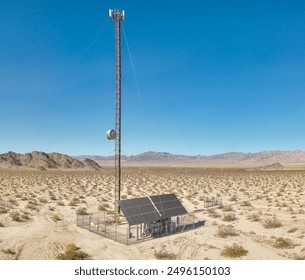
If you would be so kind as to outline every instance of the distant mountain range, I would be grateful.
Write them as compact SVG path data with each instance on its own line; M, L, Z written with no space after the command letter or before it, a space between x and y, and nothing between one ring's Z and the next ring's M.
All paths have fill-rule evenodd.
M75 170L97 170L101 169L101 166L91 159L86 158L82 160L78 160L67 155L62 154L58 153L47 153L35 151L31 153L21 154L10 152L4 154L0 154L0 168L11 169L23 169L46 170Z
M163 152L155 152L151 151L131 156L122 156L122 161L131 162L174 163L211 162L224 162L231 163L242 162L271 163L270 166L263 167L263 169L280 170L284 167L278 163L287 163L291 162L298 163L305 162L305 151L296 150L294 151L266 151L255 153L250 153L232 152L208 156L199 155L195 156L179 155ZM10 152L4 154L0 154L0 168L9 169L51 170L99 170L102 168L97 162L101 163L114 160L114 156L107 157L92 155L72 157L70 156L58 153L47 153L35 151L31 153L21 154Z
M193 162L191 161L200 162L274 162L305 162L305 151L300 150L288 151L284 151L277 150L273 151L265 151L254 153L230 152L226 153L207 156L201 155L194 156L180 155L163 152L156 152L150 151L136 155L128 156L122 156L122 161L135 162ZM104 156L90 155L73 157L80 160L81 160L86 158L101 162L102 161L113 161L115 157L111 156L106 157Z

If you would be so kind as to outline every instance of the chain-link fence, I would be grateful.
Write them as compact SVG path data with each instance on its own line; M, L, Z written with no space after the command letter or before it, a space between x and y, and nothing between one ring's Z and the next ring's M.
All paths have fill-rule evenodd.
M96 212L98 213L93 213L86 215L77 215L77 226L88 230L91 232L98 234L102 236L113 240L126 245L130 244L131 242L128 237L129 227L127 223L123 222L116 224L107 216L106 212Z
M214 199L209 199L204 201L204 208L207 208L219 205L222 205L222 199L220 198L216 198L218 199L212 198Z
M112 217L108 216L106 212L98 212L85 215L77 215L77 226L102 236L113 240L122 244L129 245L147 241L152 239L171 235L194 229L205 224L201 221L195 221L195 214L187 214L159 221L155 221L149 224L142 224L130 226L123 217L119 223L114 223Z

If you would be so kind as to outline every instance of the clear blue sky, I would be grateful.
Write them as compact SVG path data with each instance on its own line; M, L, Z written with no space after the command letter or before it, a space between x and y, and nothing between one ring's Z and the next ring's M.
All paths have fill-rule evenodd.
M138 84L138 92L125 39L122 33L123 89L123 153L130 155L150 150L186 154L212 154L234 151L250 152L279 149L284 150L305 149L305 1L222 1L212 0L166 1L36 0L0 0L0 154L10 150L22 153L37 150L48 152L54 151L73 155L88 154L111 155L114 150L114 142L105 139L105 131L114 127L114 24L108 17L108 8L126 9L126 20L123 25L129 45Z

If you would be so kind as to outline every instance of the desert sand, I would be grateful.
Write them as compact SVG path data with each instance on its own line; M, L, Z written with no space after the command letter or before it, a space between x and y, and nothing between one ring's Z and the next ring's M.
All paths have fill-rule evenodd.
M123 167L123 181L122 198L132 198L156 194L175 193L189 212L197 210L196 217L206 221L204 226L195 230L128 246L117 243L76 226L76 212L82 207L88 212L96 212L100 209L112 212L114 182L113 169L107 166L98 171L54 171L8 170L0 169L0 200L12 203L15 208L0 207L0 259L19 259L23 260L54 259L63 252L66 245L72 243L88 254L90 259L155 259L158 253L167 253L177 259L232 259L223 254L224 249L236 243L246 250L246 254L236 259L305 259L305 170L288 170L248 171L240 166L217 168L198 167L165 167L149 166L145 165ZM204 209L204 201L212 198L222 198L223 205Z

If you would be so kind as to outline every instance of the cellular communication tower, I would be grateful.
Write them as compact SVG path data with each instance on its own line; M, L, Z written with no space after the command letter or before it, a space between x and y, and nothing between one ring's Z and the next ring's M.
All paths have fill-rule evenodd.
M106 135L109 140L115 140L115 185L114 218L115 222L118 222L120 213L120 207L118 203L120 201L121 191L121 22L124 21L125 16L125 12L115 9L113 10L109 9L109 17L114 21L115 25L115 41L116 73L115 78L116 82L116 86L115 115L115 129L107 131Z
M115 140L115 189L114 212L113 220L108 216L106 212L91 213L91 215L77 214L77 226L83 228L100 235L109 238L126 245L148 240L148 239L165 236L191 229L204 225L203 221L196 221L194 213L188 213L175 194L168 194L149 196L137 198L121 200L121 103L121 24L125 17L124 11L109 9L109 15L115 24L115 46L116 68L115 116L115 128L106 132L106 135L109 140ZM127 220L120 223L120 211Z

